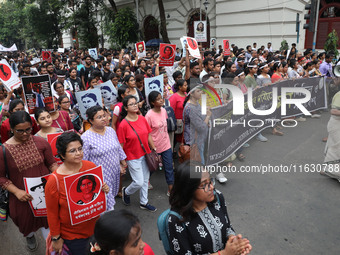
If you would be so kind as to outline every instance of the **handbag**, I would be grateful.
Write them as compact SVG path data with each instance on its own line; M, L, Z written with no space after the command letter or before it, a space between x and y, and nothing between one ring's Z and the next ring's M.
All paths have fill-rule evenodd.
M182 163L188 160L200 162L202 161L198 148L197 144L195 143L191 144L193 145L188 145L184 143L184 135L183 133L182 140L182 141L179 147L178 154L179 158L179 162ZM195 140L193 141L196 141L197 137L197 133L195 130ZM185 126L185 121L183 121L183 131Z
M177 127L175 131L175 134L182 134L184 130L184 126L183 121L182 119L176 119L176 127Z
M161 158L156 151L152 150L151 151L150 153L147 153L143 144L139 136L135 130L127 119L125 119L137 136L138 139L144 152L145 152L145 158L150 172L154 172L160 168L161 160Z
M53 250L51 238L51 234L49 233L47 238L46 241L46 253L44 254L49 255L72 255L72 254L68 247L67 247L65 243L63 245L61 254L58 253L54 251Z
M3 221L7 221L8 216L9 212L9 196L8 191L1 188L0 189L0 220ZM5 146L4 145L0 145L2 146L4 162L6 174L7 178L8 176L8 168L7 163Z

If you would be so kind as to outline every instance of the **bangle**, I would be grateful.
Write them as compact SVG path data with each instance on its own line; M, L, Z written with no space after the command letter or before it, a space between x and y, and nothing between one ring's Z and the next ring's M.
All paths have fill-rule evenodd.
M58 241L61 237L61 235L58 236L60 237L55 238L51 237L51 241Z

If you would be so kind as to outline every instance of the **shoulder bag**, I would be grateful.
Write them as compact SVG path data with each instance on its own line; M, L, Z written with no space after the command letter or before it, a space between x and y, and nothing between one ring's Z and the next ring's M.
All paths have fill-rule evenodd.
M0 220L3 221L7 221L8 216L9 212L9 196L8 191L1 188L0 189ZM8 177L8 168L6 156L6 150L4 145L0 145L2 146L4 162L6 174L6 177Z
M152 150L151 151L150 153L147 153L145 148L139 136L135 130L127 119L125 119L137 136L138 139L145 154L146 161L150 172L154 172L158 169L159 169L161 161L161 158L156 151Z

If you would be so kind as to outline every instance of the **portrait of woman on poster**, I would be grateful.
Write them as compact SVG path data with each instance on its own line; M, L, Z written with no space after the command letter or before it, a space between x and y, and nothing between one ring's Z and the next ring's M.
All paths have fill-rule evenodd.
M197 25L196 32L199 33L203 33L204 31L204 23L203 22L199 22Z
M92 175L87 175L80 177L77 184L77 191L78 193L82 193L82 197L78 202L77 200L77 204L82 205L86 204L91 202L97 198L98 195L99 194L94 192L96 188L97 184L94 176Z

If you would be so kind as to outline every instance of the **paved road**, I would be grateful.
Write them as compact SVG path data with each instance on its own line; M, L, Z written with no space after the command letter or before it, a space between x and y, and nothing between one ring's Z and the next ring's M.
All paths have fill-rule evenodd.
M340 183L316 173L266 173L228 173L228 182L224 185L217 184L216 188L224 193L228 206L229 215L236 232L244 235L250 240L253 246L253 254L297 255L314 254L339 254L340 232L340 202L339 195ZM326 127L329 117L329 113L323 113L321 119L309 119L305 122L299 123L296 128L284 128L285 135L281 137L271 135L269 129L262 133L270 139L265 144L255 140L250 141L250 147L244 150L247 160L241 164L249 166L270 164L278 166L282 164L285 166L318 163L323 162L323 152L325 144L321 142L322 137L327 136ZM149 194L150 202L158 207L158 212L150 213L139 209L137 195L131 197L132 206L127 207L122 204L121 200L117 201L116 209L126 208L133 211L139 216L143 230L143 239L151 245L157 255L165 253L159 240L156 225L156 219L162 211L168 208L168 199L166 195L166 184L163 172L157 172L150 178L154 188ZM11 221L6 223L0 222L0 254L27 254L24 249L25 241ZM42 249L33 254L44 254L42 242ZM237 169L241 166L240 162L235 162ZM128 179L123 183L128 184Z

